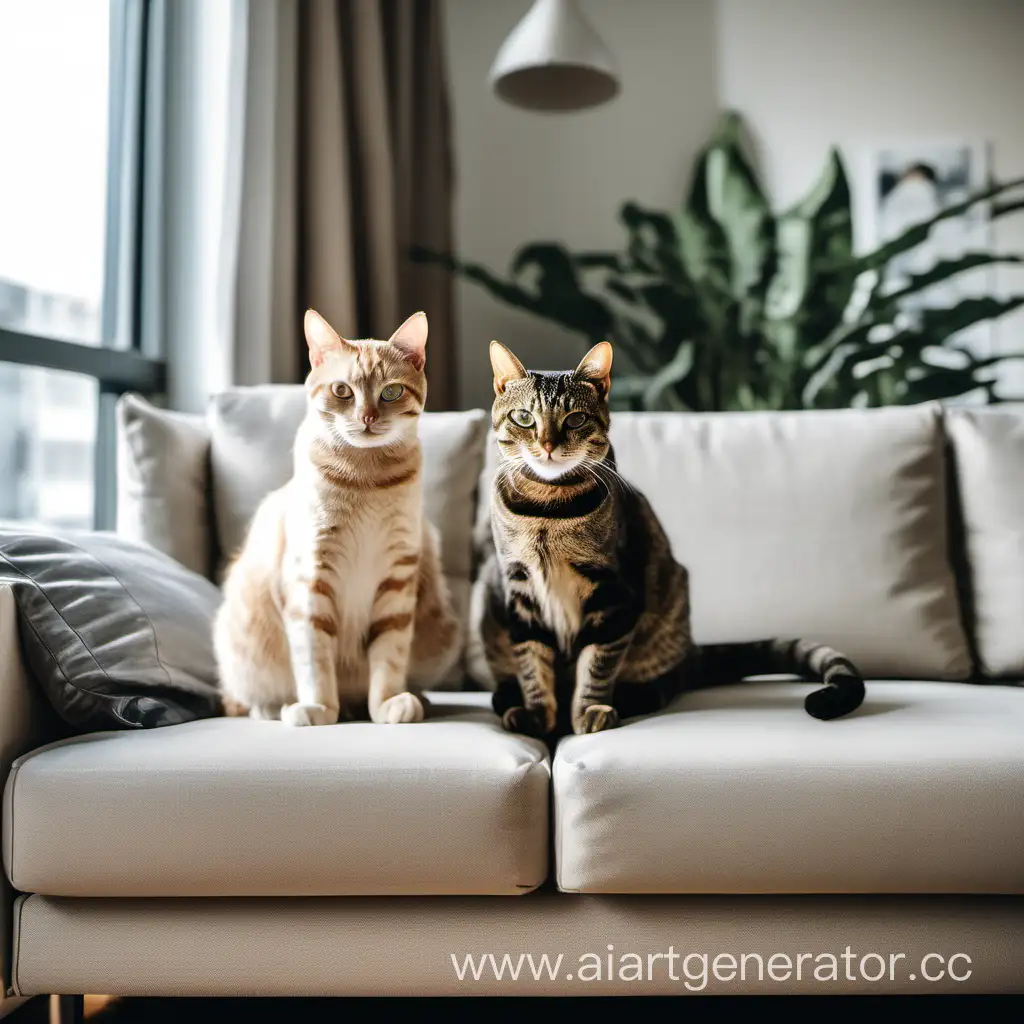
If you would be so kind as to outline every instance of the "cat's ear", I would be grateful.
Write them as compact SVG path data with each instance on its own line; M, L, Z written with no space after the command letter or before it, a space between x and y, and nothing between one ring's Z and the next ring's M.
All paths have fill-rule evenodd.
M493 374L493 381L495 394L501 394L510 380L523 379L528 376L528 372L523 365L511 351L499 342L495 340L490 343L490 358Z
M606 341L602 341L593 347L583 358L577 367L575 373L577 377L594 384L606 396L610 390L610 378L613 355L612 345Z
M425 350L428 333L428 324L426 314L421 311L410 316L394 333L388 342L399 349L410 363L418 370L422 370L425 364Z
M328 352L343 349L350 344L338 334L322 316L313 309L307 309L304 318L304 332L309 350L311 366L315 368L321 365Z

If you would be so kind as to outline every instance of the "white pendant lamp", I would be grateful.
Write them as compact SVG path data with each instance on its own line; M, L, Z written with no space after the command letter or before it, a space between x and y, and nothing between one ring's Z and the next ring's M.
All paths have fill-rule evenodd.
M534 4L502 44L490 72L490 82L497 95L509 103L522 108L543 111L576 111L599 105L613 98L620 89L614 59L602 40L585 18L576 0L535 0Z

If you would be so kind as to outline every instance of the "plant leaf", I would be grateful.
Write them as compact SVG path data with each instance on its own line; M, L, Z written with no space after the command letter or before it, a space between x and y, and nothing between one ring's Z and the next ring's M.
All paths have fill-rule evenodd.
M736 113L729 112L707 148L704 164L706 212L718 225L727 250L731 295L740 303L753 292L762 293L774 268L774 226L769 205L755 174L743 152L742 141L742 121Z
M720 294L729 295L732 276L727 238L720 225L711 212L711 202L708 193L708 173L709 153L706 148L698 156L688 197L679 217L678 232L682 262L691 279Z
M963 201L945 208L927 220L912 226L895 238L854 261L858 273L882 268L896 256L917 247L927 239L933 227L942 221L961 216L978 203L993 198L1024 185L1024 177L1003 183L997 183L978 191ZM988 216L1001 216L1021 207L1016 201L1004 205L994 204Z
M996 265L1019 264L1024 262L1024 257L1013 255L1003 255L980 252L966 254L958 258L938 261L929 270L916 274L910 274L908 284L893 292L877 294L870 302L868 308L874 311L878 316L891 315L898 310L900 300L933 286L961 273L977 268Z
M684 409L688 407L679 400L672 390L673 386L685 378L694 367L694 344L690 339L681 343L672 359L655 374L651 377L643 395L644 406L648 409L657 409L666 399L671 407Z
M1010 214L1024 209L1024 199L1010 201L1006 203L993 203L989 212L989 219L994 220Z
M813 292L824 308L824 318L838 322L848 303L854 280L848 271L844 273L838 268L853 255L853 235L850 188L846 172L838 151L833 148L821 175L806 197L780 216L777 232L778 267L768 291L767 314L770 319L784 319L796 316L807 296Z
M635 289L617 279L610 279L604 282L605 289L624 301L631 304L639 303L640 299Z
M637 269L657 273L670 281L682 284L684 280L684 273L680 255L680 245L676 228L669 216L661 212L644 209L634 201L624 203L620 211L620 220L627 229L628 239L628 251Z
M1016 356L1004 353L982 361L965 349L957 349L968 357L969 365L963 368L936 367L925 361L925 349L942 347L952 335L977 323L996 318L1024 305L1024 296L1014 296L1004 300L989 297L967 298L949 307L922 310L920 325L898 331L882 341L872 342L866 340L873 324L861 325L834 348L827 358L811 375L802 392L803 402L812 408L834 383L844 395L852 389L879 386L894 375L905 383L900 400L905 400L907 395L922 395L924 391L916 385L917 380L933 379L935 388L951 386L957 372L972 375L977 368L995 366ZM855 372L857 368L885 356L889 365L859 376ZM981 385L971 376L968 391Z
M953 306L940 308L927 308L921 311L922 322L921 333L926 334L932 339L932 344L941 344L954 334L977 323L999 317L1019 307L1024 305L1024 296L1012 296L1007 299L997 299L988 296L964 298Z
M974 377L974 368L943 368L937 367L918 377L908 378L904 377L905 387L901 396L901 404L915 404L923 402L942 400L960 396L984 385Z
M554 322L589 339L600 340L612 333L615 317L602 300L582 290L574 265L567 252L562 246L552 243L538 243L523 247L515 255L512 262L512 278L507 280L500 278L484 265L466 261L418 247L413 258L443 266L452 273L478 284L500 301ZM524 287L520 282L528 273L533 273L537 280L532 288Z
M828 376L810 382L807 371L820 362L837 342L836 335L850 302L856 278L843 268L853 253L853 233L850 190L845 168L838 151L834 147L818 180L804 198L779 217L776 236L778 257L777 270L768 290L762 329L774 365L764 372L773 379L774 403L785 408L816 403Z
M627 269L624 264L620 255L616 253L606 253L593 252L589 253L580 253L571 257L577 268L582 269L602 268L622 272Z

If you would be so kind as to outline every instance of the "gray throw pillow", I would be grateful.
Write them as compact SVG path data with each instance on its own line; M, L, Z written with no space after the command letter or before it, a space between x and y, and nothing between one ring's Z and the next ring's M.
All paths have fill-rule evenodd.
M0 583L12 585L19 610L21 640L25 661L54 708L66 722L81 731L164 726L220 714L211 632L212 620L221 598L218 587L155 549L110 533L63 530L56 534L14 523L0 523Z

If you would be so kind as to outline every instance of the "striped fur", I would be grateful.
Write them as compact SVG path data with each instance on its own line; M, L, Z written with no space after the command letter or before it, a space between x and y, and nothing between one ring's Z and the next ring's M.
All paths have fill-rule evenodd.
M425 714L420 689L443 678L457 657L462 641L441 570L437 533L422 516L421 453L416 429L427 389L422 367L427 328L423 314L409 319L389 341L345 342L312 310L305 319L313 369L307 379L308 409L295 441L293 479L265 499L255 515L245 545L225 578L223 603L215 624L215 643L225 710L300 725L317 725L368 715L374 722L419 722Z
M611 345L596 345L573 372L528 372L509 350L494 342L491 353L496 395L491 415L501 462L492 487L491 530L493 544L474 589L468 666L478 682L494 690L493 704L508 729L541 736L595 732L616 726L621 719L658 710L682 690L780 671L818 679L827 684L808 695L804 706L813 717L829 720L854 710L864 699L863 681L850 661L829 647L800 640L766 640L757 643L698 647L691 638L689 585L686 569L674 560L667 537L647 500L619 476L608 436Z

